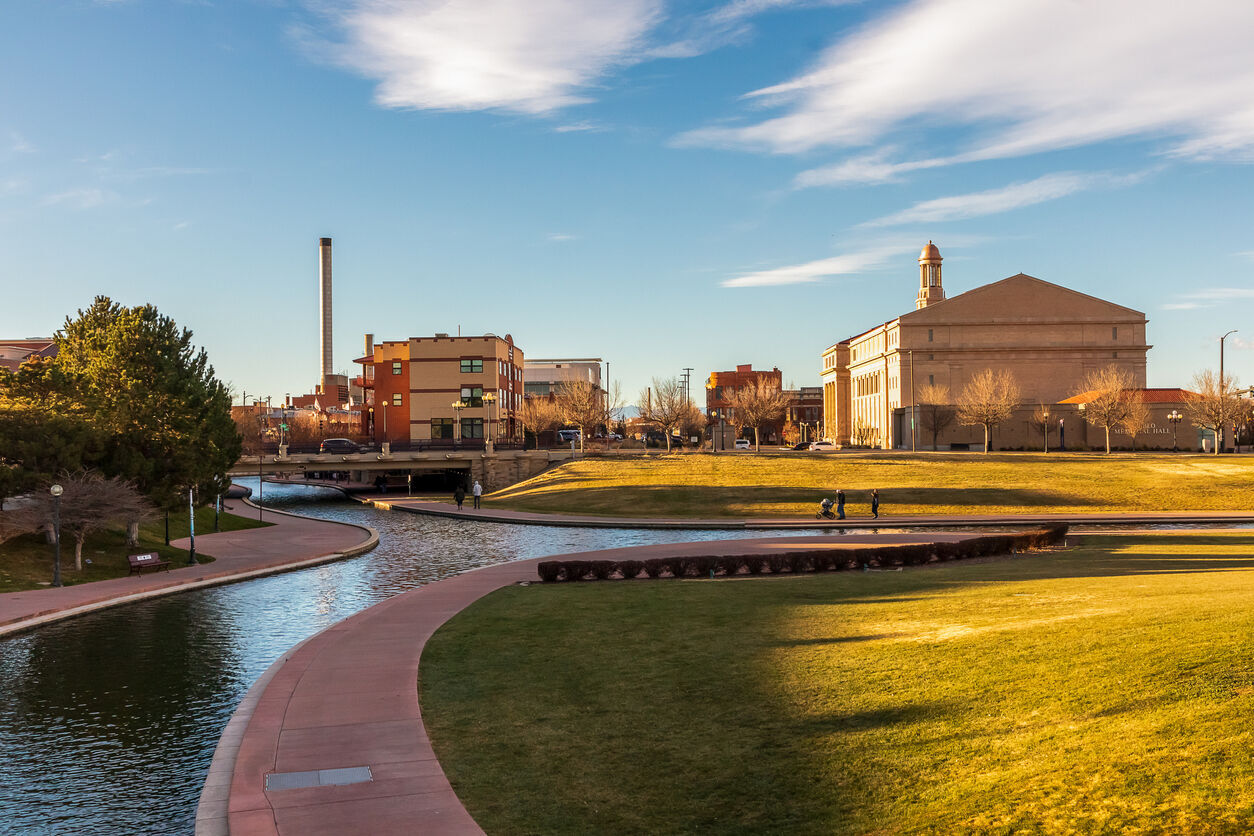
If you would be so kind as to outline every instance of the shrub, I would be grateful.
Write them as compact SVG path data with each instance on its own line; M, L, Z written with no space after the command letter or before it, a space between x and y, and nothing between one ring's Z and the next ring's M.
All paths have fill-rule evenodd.
M643 562L636 560L625 560L619 562L618 566L621 574L624 579L633 579L640 575L644 568Z
M564 580L569 582L578 581L582 579L588 575L591 569L589 562L572 560L564 562L565 572Z
M743 562L742 558L735 556L725 556L718 559L718 569L726 576L735 576L739 571Z
M787 567L788 563L787 557L783 555L771 555L766 558L766 563L771 573L776 574L783 573Z
M762 573L765 561L763 557L759 556L745 556L741 561L750 575L758 575Z
M605 560L599 560L591 562L591 567L593 575L599 580L606 580L612 575L617 568L617 564L613 561Z
M788 566L791 572L796 573L802 573L807 571L810 565L809 557L802 553L793 553L786 556Z
M710 577L717 566L718 558L711 556L701 556L688 559L688 563L690 570L700 577Z
M656 558L653 558L643 561L643 569L647 576L654 579L658 578L666 567L663 560Z
M675 557L668 560L667 565L671 575L675 578L682 578L688 573L689 563L687 559L682 557Z
M536 569L541 580L546 583L556 582L558 580L563 567L561 563L553 561L546 561L538 564Z

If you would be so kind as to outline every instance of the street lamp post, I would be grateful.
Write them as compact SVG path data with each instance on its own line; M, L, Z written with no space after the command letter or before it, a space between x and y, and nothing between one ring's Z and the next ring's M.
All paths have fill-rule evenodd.
M195 511L195 487L189 487L188 495L189 501L189 539L190 541L187 565L196 565L195 550L195 519L194 515Z
M1219 376L1218 387L1221 404L1228 394L1227 389L1227 384L1224 375L1224 344L1227 336L1238 332L1234 329L1223 335L1220 339L1220 353ZM1217 428L1216 439L1217 444L1216 449L1216 454L1222 453L1223 447L1224 432L1225 428L1222 425Z
M1043 448L1045 455L1048 451L1049 409L1046 405L1043 409L1042 421L1043 433Z
M466 403L460 399L450 404L455 413L454 434L454 448L461 437L460 430L460 412L467 407Z
M487 427L485 431L485 443L490 444L492 435L492 409L497 399L496 393L488 392L482 396L482 401L486 404L485 411L485 415L487 418Z
M1174 408L1166 417L1173 427L1173 452L1178 452L1178 425L1184 416L1176 410Z
M916 407L915 384L913 350L908 350L910 366L911 406L911 434L912 452L917 452L917 447L916 438L917 434L916 423Z
M53 526L54 546L54 568L53 587L62 587L60 568L61 539L60 532L60 504L63 488L60 484L54 484L48 489L54 500Z

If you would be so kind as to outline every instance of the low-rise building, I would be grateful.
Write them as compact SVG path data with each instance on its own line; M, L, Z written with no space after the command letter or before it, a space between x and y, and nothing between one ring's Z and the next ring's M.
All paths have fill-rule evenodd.
M375 342L372 334L365 335L365 355L355 361L363 367L362 379L367 401L367 433L375 441L396 443L433 440L519 440L523 431L515 416L523 397L523 354L510 335L454 336L442 333L429 337L412 337L404 340Z
M23 339L0 340L0 368L6 368L12 371L16 371L22 363L31 358L44 358L55 357L57 351L55 341L51 338L26 338Z
M711 435L714 440L715 449L728 449L736 438L743 437L740 433L743 428L738 425L733 411L730 407L728 397L736 390L762 382L782 391L783 387L782 373L777 367L770 370L754 370L751 364L739 364L734 371L711 372L706 381L706 413ZM760 437L763 444L778 444L781 439L784 417L777 421L760 428Z
M572 359L525 359L523 370L524 380L524 394L551 398L564 383L579 381L590 383L598 389L602 389L601 358L576 358Z

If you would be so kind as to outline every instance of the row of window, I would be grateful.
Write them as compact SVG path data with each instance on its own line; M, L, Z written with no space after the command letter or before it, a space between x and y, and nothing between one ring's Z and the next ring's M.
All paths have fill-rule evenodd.
M483 372L483 359L460 359L460 372L464 374L478 374ZM517 379L516 367L507 368L505 361L498 361L498 373L502 376L509 374L510 379ZM392 361L392 375L401 375L403 366L401 360Z
M431 422L431 438L436 439L451 439L456 438L454 418L434 418ZM484 420L480 418L462 418L460 422L460 438L467 439L484 439Z

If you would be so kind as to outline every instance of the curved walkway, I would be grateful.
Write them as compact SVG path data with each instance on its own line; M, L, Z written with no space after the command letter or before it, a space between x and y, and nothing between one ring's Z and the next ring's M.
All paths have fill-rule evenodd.
M1074 525L1130 525L1254 523L1254 511L1228 512L1178 512L1164 513L1142 512L1068 513L1016 515L900 516L884 513L877 519L866 516L851 516L842 521L816 519L812 517L772 518L639 518L526 512L488 507L476 510L471 507L470 498L460 512L453 503L408 498L358 494L353 497L383 509L454 518L501 523L575 527L594 527L658 529L751 530L809 529L852 529L1005 526L1063 523Z
M351 833L388 834L476 834L483 833L459 801L437 761L422 720L417 687L420 658L428 638L452 616L491 591L520 582L537 580L535 565L551 556L496 565L468 572L392 597L313 636L277 661L242 702L222 738L203 792L197 820L196 836L314 836ZM967 534L860 535L712 541L614 549L560 556L569 559L610 559L662 557L684 554L778 554L792 546L810 550L825 544L836 550L871 543L918 543L963 539Z
M268 527L198 535L197 549L215 557L214 562L192 566L171 566L169 570L66 586L0 594L0 637L105 608L214 585L218 585L337 560L373 549L378 543L377 533L367 527L303 517L267 509L263 515ZM225 500L224 507L229 513L256 518L259 512L256 506L241 500ZM187 538L172 541L171 545L187 549Z

